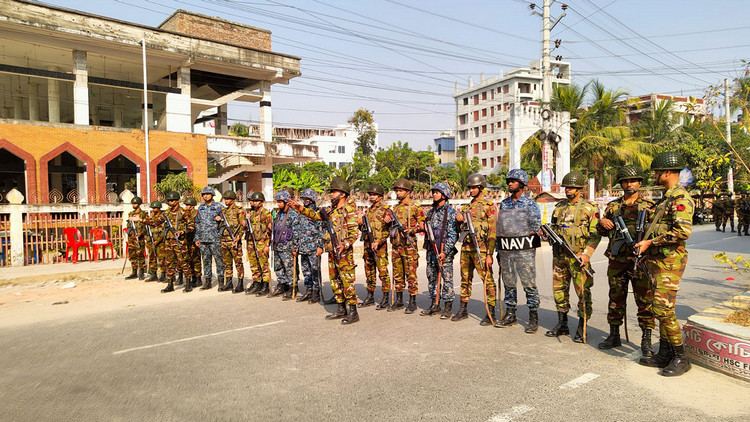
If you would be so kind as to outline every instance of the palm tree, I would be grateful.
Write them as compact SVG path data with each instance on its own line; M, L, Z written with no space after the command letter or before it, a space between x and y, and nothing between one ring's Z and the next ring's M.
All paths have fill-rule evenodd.
M568 111L571 117L571 118L578 117L578 114L582 109L586 93L591 82L581 87L574 84L561 86L559 85L555 85L552 93L551 104L553 110L558 111Z
M683 114L675 112L674 101L670 99L666 101L659 101L656 105L652 105L650 110L644 112L634 126L639 134L645 139L652 143L660 144L673 141L678 136L682 126L681 126Z
M603 128L609 126L616 126L622 124L625 119L626 106L625 101L628 94L626 90L619 89L613 90L607 90L604 85L597 80L592 80L589 84L589 92L592 97L591 105L586 112L581 114L581 120L585 117L595 124L596 129Z

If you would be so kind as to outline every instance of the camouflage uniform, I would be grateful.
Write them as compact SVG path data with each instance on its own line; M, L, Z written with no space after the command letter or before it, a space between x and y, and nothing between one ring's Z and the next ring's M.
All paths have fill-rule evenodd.
M735 200L735 205L737 212L737 229L738 235L742 235L744 230L744 235L748 235L748 229L750 225L750 198L746 198L746 194L743 193L741 197Z
M219 229L221 233L221 246L222 260L225 267L224 274L227 283L231 283L233 275L233 263L236 268L238 281L244 278L244 266L242 258L242 237L244 233L245 211L235 203L230 206L225 208L223 212L232 234L226 230L223 222L219 222ZM235 242L231 241L234 237Z
M430 224L437 243L443 245L438 248L439 252L445 253L446 257L441 268L438 260L429 241L425 237L426 259L426 273L428 281L428 287L431 303L436 301L437 278L439 271L441 275L441 284L440 299L445 302L452 302L454 298L453 271L453 259L458 251L455 247L458 237L455 218L456 212L447 201L439 208L432 207L427 213L425 224Z
M166 228L166 219L168 217L175 231L182 232L179 236L179 241L176 240L173 232L164 233L165 239L165 248L167 252L164 259L167 270L167 277L172 278L176 270L184 274L189 281L193 274L188 255L187 237L189 233L194 232L195 228L195 220L191 219L178 205L175 209L170 208L162 212L164 219L164 223Z
M520 280L524 290L529 310L539 309L540 302L538 290L536 283L536 253L536 249L516 250L501 250L498 245L499 264L501 277L505 290L504 302L508 309L517 307L517 282ZM525 234L536 233L541 228L541 214L535 201L527 196L522 196L515 202L512 196L501 201L499 213L511 213L520 220L515 224L528 230ZM501 225L497 224L498 239L502 233Z
M734 223L735 203L729 196L726 196L724 202L723 206L722 227L722 231L725 231L727 223L727 220L730 224L731 232L735 231Z
M425 222L425 217L421 206L415 204L411 204L408 198L402 202L394 206L393 211L403 225L412 243L410 244L408 240L398 231L394 230L391 236L393 277L395 292L403 292L406 286L404 282L408 282L408 292L410 296L419 294L418 287L417 273L418 263L418 251L416 245L416 233L419 229L419 224Z
M202 203L198 206L195 221L196 230L194 240L196 242L200 242L200 251L203 261L202 265L204 278L210 280L212 276L212 258L216 265L216 273L218 277L223 279L225 268L221 255L221 246L220 237L215 219L224 207L215 201L210 204Z
M683 342L679 324L674 311L677 292L679 288L679 284L687 263L686 241L692 233L692 218L694 210L694 202L688 192L678 183L666 191L663 198L652 208L649 218L650 222L647 229L645 238L653 241L646 253L646 264L653 281L654 287L652 308L654 317L660 321L660 334L662 339L667 339L672 346L681 346Z
M494 307L496 303L496 288L491 268L488 272L483 269L484 262L479 263L479 258L470 236L463 234L460 259L461 273L461 302L468 303L472 293L473 272L475 268L486 287L487 304ZM495 208L493 203L485 199L478 200L474 198L470 203L462 206L461 212L470 214L483 260L494 254L496 239L496 221ZM465 221L460 224L464 231L468 228Z
M195 232L187 234L188 240L188 250L189 264L195 277L200 277L201 271L201 257L200 248L195 245ZM193 207L187 207L183 210L185 213L187 218L195 222L197 217L197 210Z
M713 202L712 209L712 215L714 220L716 231L721 231L721 223L723 222L724 210L724 201L723 196L716 196Z
M337 207L329 212L329 216L333 224L333 229L340 244L347 246L342 253L338 265L338 270L337 274L335 261L331 258L331 247L330 236L326 233L324 238L329 254L328 267L332 288L338 304L345 302L356 310L357 298L355 287L355 266L353 255L353 245L358 236L357 214L356 203L349 197L345 206L341 208ZM321 220L320 213L309 208L305 208L299 213L303 216L316 220ZM343 292L341 286L343 284Z
M159 216L153 213L149 216L145 218L144 223L150 227L151 238L147 239L149 250L149 267L152 273L157 272L157 266L161 272L166 273L167 269L164 262L165 253L163 231L163 219L160 217L161 211L159 211Z
M128 254L132 269L135 272L144 272L146 268L145 257L146 244L145 227L143 222L148 215L147 212L139 208L128 213L128 218L137 216L142 220L140 221L129 222L135 229L135 235L133 239L129 238L131 237L130 230L128 232Z
M598 207L593 203L580 198L575 203L571 203L567 198L558 204L553 212L551 220L551 228L564 239L575 253L583 252L587 248L596 249L601 239L596 229L599 219ZM567 254L560 248L555 247L553 251L553 294L558 312L566 314L570 310L569 291L571 281L579 298L578 307L578 316L584 318L584 308L585 310L585 318L589 319L592 312L592 299L590 290L593 285L593 278L587 275L577 263L575 259Z
M642 330L652 330L655 326L653 314L651 308L651 298L650 281L647 275L640 271L634 272L635 255L632 247L623 242L616 256L612 254L612 249L616 240L617 229L607 230L598 223L597 230L601 235L609 237L609 244L605 254L609 259L607 274L609 282L609 309L607 319L610 326L621 326L626 315L626 305L628 286L632 283L635 302L637 307L637 315L639 326ZM635 228L638 217L638 212L645 209L650 209L653 203L644 199L639 195L633 204L625 204L622 197L607 204L604 213L604 218L614 221L616 216L621 216L631 235L635 240Z
M266 247L268 247L270 242L270 232L268 228L272 221L272 216L270 211L262 206L256 211L251 208L247 208L246 215L249 223L252 227L257 247L257 258L253 246L253 242L248 233L247 248L248 259L254 282L265 282L267 283L271 281L271 275L269 267L269 256L264 252ZM260 257L260 262L257 261Z
M319 282L318 278L320 267L320 262L316 252L318 248L323 248L323 239L322 235L321 222L312 220L307 218L300 218L299 223L295 227L295 236L298 240L298 253L304 279L304 284L308 289L313 288L319 288ZM317 211L318 207L313 203L308 208Z
M273 248L275 256L274 269L277 279L277 286L284 285L286 290L291 290L294 274L294 258L292 253L297 250L297 245L298 239L295 235L296 228L301 222L300 215L289 207L286 212L277 212L274 222L274 241Z
M384 204L382 198L377 205L373 205L365 212L372 230L374 242L376 246L374 255L368 251L373 249L368 239L364 238L364 250L363 254L366 279L366 289L370 292L374 292L376 287L376 277L379 272L382 292L386 294L391 291L391 286L388 265L388 249L387 240L389 233L389 224L384 221L385 216L389 213L390 207Z

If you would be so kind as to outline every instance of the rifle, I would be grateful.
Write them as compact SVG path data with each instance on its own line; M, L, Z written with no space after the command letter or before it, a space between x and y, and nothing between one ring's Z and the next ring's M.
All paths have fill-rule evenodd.
M333 228L333 224L326 209L322 208L319 212L320 218L323 223L324 229L330 236L331 246L332 251L329 254L329 259L333 257L332 261L336 272L338 276L339 287L345 299L345 293L342 279L341 278L339 265L341 257L338 250L339 243L337 237Z
M469 212L463 212L464 221L466 225L466 229L462 232L462 240L467 235L469 236L476 251L477 259L481 268L485 274L485 277L482 277L484 286L484 297L485 307L487 311L487 315L489 316L491 324L494 325L494 319L492 315L490 315L487 298L486 272L492 269L486 268L486 262L483 258L481 252L473 223ZM501 313L502 311L502 307L500 307Z
M369 242L370 247L364 246L369 252L373 260L376 260L375 252L372 247L374 246L374 237L372 229L367 215L363 215L362 220L363 224L362 225L364 229L362 232L362 236L360 240Z
M173 235L175 240L179 245L179 236L178 236L174 227L171 222L171 221L166 213L161 213L163 214L165 227L163 236L166 238L166 237L171 231Z
M151 253L154 254L155 259L157 268L159 267L158 255L156 254L156 250L152 232L150 226L146 225L146 230L150 240L151 249ZM149 264L148 272L150 272L150 266ZM149 261L150 263L150 258Z
M137 235L137 231L135 227L133 222L129 219L127 225L127 229L128 241L132 237L138 248L139 249L141 249L140 241L138 239Z
M429 221L425 223L426 234L429 242L432 247L432 251L435 255L438 262L438 270L436 287L436 291L435 306L439 305L440 297L440 284L442 272L442 266L439 259L443 246L442 241L440 246L437 245L432 226Z
M645 233L646 227L646 220L648 211L644 209L645 210L639 210L638 215L636 229L636 237L634 242L638 243L642 241ZM643 256L640 250L633 250L636 256L634 265L633 269L634 273L638 268L640 266L647 276L649 272L642 261Z
M632 248L636 244L630 233L621 215L614 216L615 227L621 239L615 242L611 251L612 255L617 255L622 244L626 244ZM624 328L626 341L629 342L629 337L627 321L627 299L623 305L624 315L623 319L624 323ZM626 295L627 293L627 286L626 288Z
M257 242L254 233L254 229L253 231L252 225L247 217L245 218L246 223L247 233L245 234L246 240L251 240L257 261L259 266L261 265L261 261L258 252Z
M407 239L408 243L412 248L417 249L417 248L410 236L407 233L405 228L396 215L391 209L390 211L390 215L392 219L393 227L391 230L391 237L397 231L404 237Z
M235 236L235 232L232 231L231 227L228 222L224 213L223 208L220 212L221 220L219 230L220 235L222 235L224 231L228 232L232 242L233 247L238 249L239 243Z
M592 268L584 267L581 260L567 243L567 242L560 237L551 227L548 223L541 226L541 227L551 246L558 246L562 248L568 255L574 259L578 265L582 268L585 273L591 277L593 277L594 272Z

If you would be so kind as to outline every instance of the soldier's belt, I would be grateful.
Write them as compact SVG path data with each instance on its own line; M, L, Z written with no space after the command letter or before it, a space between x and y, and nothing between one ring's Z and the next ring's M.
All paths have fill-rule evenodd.
M525 250L537 248L541 246L541 239L536 233L531 235L514 237L497 237L496 244L496 248L499 250L513 251L518 250Z

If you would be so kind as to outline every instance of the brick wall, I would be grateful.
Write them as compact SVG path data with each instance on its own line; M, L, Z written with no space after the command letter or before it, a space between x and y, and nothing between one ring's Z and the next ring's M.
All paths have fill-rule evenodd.
M175 32L186 35L244 47L266 51L271 51L271 35L270 31L217 18L180 10L176 12L160 25L161 29Z

